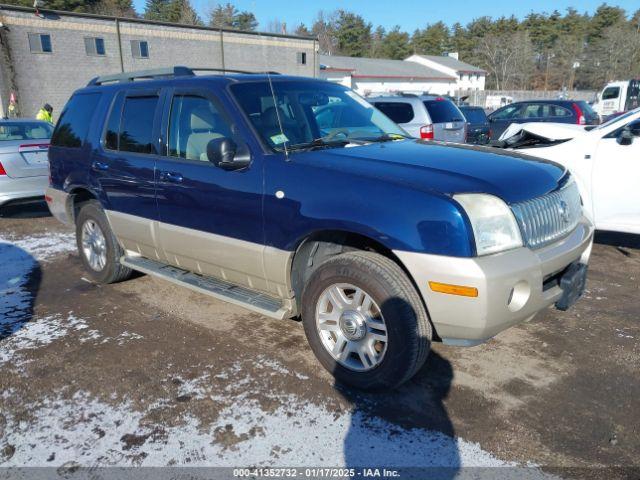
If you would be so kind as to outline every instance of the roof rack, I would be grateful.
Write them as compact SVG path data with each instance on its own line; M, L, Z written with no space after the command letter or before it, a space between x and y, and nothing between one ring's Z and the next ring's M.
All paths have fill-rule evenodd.
M190 77L195 76L195 72L199 71L210 72L220 72L224 74L229 73L252 74L264 74L279 75L279 72L272 71L262 72L257 72L241 70L221 68L191 68L183 66L173 66L175 67L162 68L129 72L99 76L92 79L87 86L96 86L108 83L123 82L131 82L140 79L157 79L177 77Z

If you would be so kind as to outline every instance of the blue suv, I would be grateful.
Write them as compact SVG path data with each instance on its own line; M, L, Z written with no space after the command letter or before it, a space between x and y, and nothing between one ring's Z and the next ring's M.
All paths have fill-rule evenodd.
M49 153L52 184L45 194L52 213L61 221L75 225L80 258L94 282L108 283L126 280L135 269L278 319L301 317L309 344L320 362L340 381L365 389L392 388L411 378L426 360L432 340L455 345L475 345L553 305L565 310L582 294L594 228L583 215L576 183L562 166L481 147L442 144L407 138L405 132L352 90L323 80L268 74L197 75L186 67L99 77L72 95L55 128Z

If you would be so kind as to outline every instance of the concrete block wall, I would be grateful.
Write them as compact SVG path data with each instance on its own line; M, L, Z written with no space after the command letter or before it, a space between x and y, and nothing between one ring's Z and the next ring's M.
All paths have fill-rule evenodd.
M5 27L5 37L8 41L18 89L18 103L21 116L32 117L45 102L54 106L54 121L73 91L84 86L92 77L121 71L117 32L119 27L123 66L125 71L150 69L178 65L217 68L231 68L255 71L270 70L292 75L317 76L316 40L263 34L259 35L236 32L168 25L103 17L46 12L39 16L29 9L1 6L0 21ZM28 33L42 33L51 35L52 53L32 53L29 48ZM105 56L86 55L84 37L99 37L104 39ZM149 48L149 59L133 58L131 50L131 40L146 40ZM5 108L9 96L4 75L0 79L6 85L0 85L0 100ZM298 52L306 52L306 65L299 65Z

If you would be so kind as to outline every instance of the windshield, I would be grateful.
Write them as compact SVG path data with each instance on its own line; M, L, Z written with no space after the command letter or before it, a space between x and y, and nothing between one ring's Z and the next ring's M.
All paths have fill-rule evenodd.
M462 111L468 122L473 123L487 123L487 117L483 109L479 108L469 108L461 107L460 110Z
M52 126L45 122L0 122L0 141L29 140L35 140L50 139L52 132Z
M600 130L606 128L611 125L615 124L615 123L623 121L629 117L639 112L640 112L640 108L638 108L616 117L594 128L592 131L596 130Z
M317 81L273 81L273 96L269 81L260 82L240 83L231 86L231 91L261 137L272 150L279 152L292 147L309 145L318 146L343 146L348 143L362 141L399 138L407 136L403 130L365 100L349 89L340 85Z

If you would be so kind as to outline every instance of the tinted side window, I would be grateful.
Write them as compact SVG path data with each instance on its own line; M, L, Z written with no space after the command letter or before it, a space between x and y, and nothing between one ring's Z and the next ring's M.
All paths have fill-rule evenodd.
M156 153L153 137L153 126L156 109L158 102L158 95L149 96L129 97L125 99L122 115L120 132L119 137L119 150L131 152L149 154Z
M112 150L118 150L118 142L123 101L124 97L122 94L118 94L112 106L107 123L105 135L104 148Z
M414 119L414 112L411 104L398 102L376 102L375 106L387 116L396 123L407 123Z
M57 124L52 137L51 144L55 146L73 148L77 148L81 147L85 139L95 110L101 95L100 93L74 95L68 103L63 111Z
M431 100L423 102L429 114L432 123L441 123L457 121L464 121L464 117L455 105L451 101L443 99L444 100Z
M571 117L573 116L573 112L564 107L557 105L553 105L551 106L550 107L550 116L557 117Z
M522 107L521 105L511 105L504 108L495 112L491 115L492 119L497 120L507 120L513 118L515 118Z

